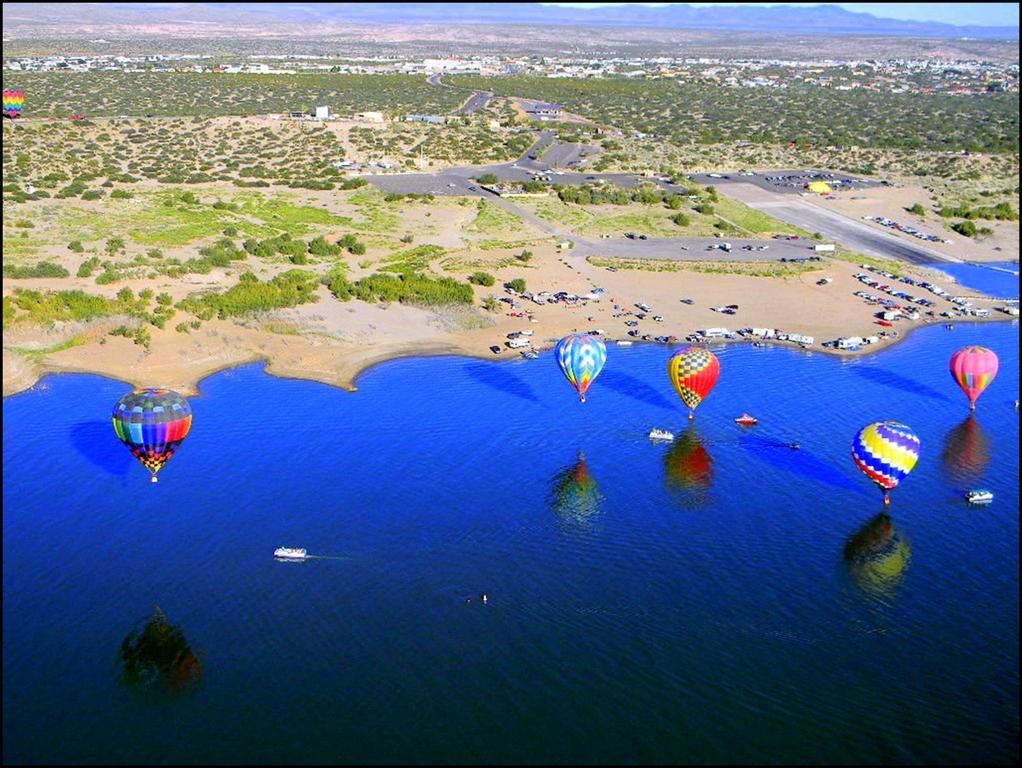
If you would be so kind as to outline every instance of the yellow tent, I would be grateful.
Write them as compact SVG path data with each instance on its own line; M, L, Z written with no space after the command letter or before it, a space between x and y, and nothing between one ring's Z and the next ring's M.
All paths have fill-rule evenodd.
M828 183L821 181L814 181L808 185L809 191L820 194L828 194L832 192L832 189Z

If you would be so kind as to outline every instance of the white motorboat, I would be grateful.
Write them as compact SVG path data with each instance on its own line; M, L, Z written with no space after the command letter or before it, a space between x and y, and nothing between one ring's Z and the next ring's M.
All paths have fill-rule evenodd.
M274 558L292 560L303 560L307 558L307 550L303 548L280 547L274 550Z
M665 441L670 442L674 440L675 438L674 434L670 431L654 428L648 433L648 438L653 441Z
M988 490L979 489L975 490L972 490L967 493L967 499L969 503L974 504L989 503L993 501L993 493Z

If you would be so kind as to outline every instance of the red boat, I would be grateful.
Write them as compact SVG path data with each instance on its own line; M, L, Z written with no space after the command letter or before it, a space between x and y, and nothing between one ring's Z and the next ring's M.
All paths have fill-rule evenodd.
M882 326L889 327L893 327L893 323L885 320L877 320L876 323Z
M747 413L743 413L742 416L735 419L735 422L743 426L752 426L758 424L758 420L754 417Z

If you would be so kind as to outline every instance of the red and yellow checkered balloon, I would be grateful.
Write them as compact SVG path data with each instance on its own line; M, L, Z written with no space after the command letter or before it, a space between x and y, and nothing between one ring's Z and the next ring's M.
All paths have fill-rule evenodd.
M685 405L694 410L705 398L716 384L720 374L720 364L718 358L708 349L696 347L689 347L675 353L668 362L668 371L672 384Z

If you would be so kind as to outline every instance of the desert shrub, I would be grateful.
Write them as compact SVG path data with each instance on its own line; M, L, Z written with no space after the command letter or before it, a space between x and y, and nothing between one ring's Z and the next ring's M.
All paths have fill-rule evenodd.
M478 285L486 287L492 286L495 284L495 280L494 276L486 272L478 271L468 277L469 282Z

